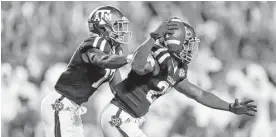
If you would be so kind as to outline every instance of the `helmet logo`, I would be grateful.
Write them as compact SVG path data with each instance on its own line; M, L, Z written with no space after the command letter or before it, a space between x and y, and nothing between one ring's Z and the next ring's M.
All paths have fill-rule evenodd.
M111 19L111 15L112 15L110 10L98 10L97 12L96 10L95 16L95 20L100 22L98 23L101 24L105 24L105 21L101 20L103 19L107 21L110 21Z
M192 38L192 31L191 33L188 29L186 32L186 39L188 39Z

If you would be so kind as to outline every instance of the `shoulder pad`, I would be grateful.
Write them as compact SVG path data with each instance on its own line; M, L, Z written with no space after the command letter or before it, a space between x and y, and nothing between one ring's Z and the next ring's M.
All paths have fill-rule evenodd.
M111 51L111 46L104 38L100 37L91 37L87 38L87 39L83 41L81 48L81 51L84 52L88 49L92 48L96 48L104 52L105 53L109 54Z
M157 61L160 65L167 59L171 57L169 51L168 53L168 49L166 48L157 47L153 47L152 51L152 55Z

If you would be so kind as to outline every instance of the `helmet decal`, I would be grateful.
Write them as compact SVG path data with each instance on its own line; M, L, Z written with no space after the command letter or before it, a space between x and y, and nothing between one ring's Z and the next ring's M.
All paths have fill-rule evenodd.
M173 39L171 40L166 40L165 43L166 45L173 44L179 45L181 42L181 41Z
M99 21L99 23L100 25L105 24L105 21L110 21L111 19L112 21L112 15L110 10L108 10L102 9L104 10L100 10L96 11L95 16L95 21ZM104 22L103 19L105 20Z

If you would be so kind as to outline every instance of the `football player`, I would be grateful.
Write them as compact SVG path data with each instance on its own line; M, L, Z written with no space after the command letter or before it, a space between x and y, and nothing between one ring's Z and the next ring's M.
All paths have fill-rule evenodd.
M80 105L88 101L89 97L105 82L110 82L110 86L115 85L116 81L120 81L120 76L119 71L115 71L129 62L129 56L124 56L122 53L121 44L128 44L131 39L131 33L128 29L129 20L122 14L120 10L112 6L102 6L92 11L88 19L88 25L91 35L80 44L72 56L67 68L60 76L55 86L55 91L48 93L44 98L41 105L41 114L46 126L46 137L83 137L83 131L81 117L86 111L86 109Z
M187 74L188 64L195 59L200 41L196 36L194 29L188 24L176 17L172 17L162 24L176 23L179 28L170 34L159 33L159 30L166 25L162 25L155 31L151 33L148 39L153 44L142 44L135 54L132 63L132 68L126 79L121 82L114 88L116 92L115 96L109 104L105 108L102 113L100 118L101 122L101 127L105 136L108 137L147 137L140 128L140 127L143 122L143 116L147 113L152 102L169 91L173 88L185 95L208 107L215 109L229 111L239 115L242 114L253 116L256 111L256 106L252 104L253 100L247 100L243 102L239 102L236 98L235 103L229 103L221 99L212 93L205 91L187 81Z

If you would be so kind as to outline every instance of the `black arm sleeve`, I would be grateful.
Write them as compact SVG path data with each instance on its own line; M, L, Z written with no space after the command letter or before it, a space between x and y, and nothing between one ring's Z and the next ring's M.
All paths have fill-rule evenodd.
M116 69L121 67L128 63L126 57L127 56L119 55L114 54L114 55L107 54L98 49L94 48L92 48L86 51L87 52L82 53L82 59L87 63L91 63L103 68Z

